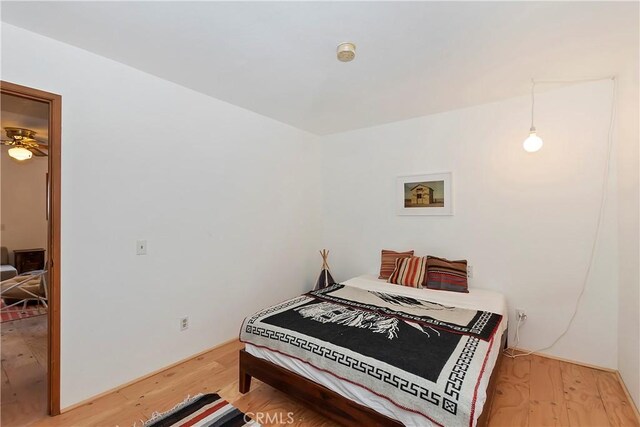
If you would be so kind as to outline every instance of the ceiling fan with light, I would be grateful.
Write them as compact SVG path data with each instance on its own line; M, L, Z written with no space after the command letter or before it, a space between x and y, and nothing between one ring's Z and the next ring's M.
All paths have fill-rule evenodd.
M35 139L36 132L28 129L12 127L5 127L4 129L8 139L2 139L2 144L12 147L8 151L9 156L20 161L31 159L33 155L40 157L44 157L48 155L48 145Z

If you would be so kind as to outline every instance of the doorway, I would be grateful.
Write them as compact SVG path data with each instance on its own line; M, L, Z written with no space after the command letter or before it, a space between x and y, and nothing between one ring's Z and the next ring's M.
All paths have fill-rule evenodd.
M27 302L19 300L17 307L24 307L18 315L29 314L31 309L47 311L38 325L38 319L32 321L36 331L38 327L46 329L45 357L40 357L46 371L45 396L42 409L45 415L58 415L60 411L60 257L61 147L61 96L52 93L7 82L0 81L0 90L3 102L15 103L36 116L46 116L46 124L39 127L38 121L9 123L4 119L18 120L20 116L4 110L2 135L4 144L2 156L11 156L8 170L17 165L25 166L26 162L32 162L28 167L39 172L46 171L39 185L33 191L41 191L44 198L40 200L42 210L29 223L35 227L39 224L44 224L46 237L30 236L31 241L21 244L11 242L12 236L2 229L3 241L5 236L14 247L3 249L10 262L7 267L15 267L16 278L29 276L32 282L10 279L20 284L16 288L20 294L8 294L9 298L5 301L7 294L3 293L2 304L6 307L21 297ZM3 367L3 413L5 406L5 386L9 386ZM32 244L38 239L45 241L42 245ZM24 174L27 168L15 167ZM33 353L32 358L38 359L38 355ZM3 279L3 289L8 289ZM7 246L1 241L2 248Z

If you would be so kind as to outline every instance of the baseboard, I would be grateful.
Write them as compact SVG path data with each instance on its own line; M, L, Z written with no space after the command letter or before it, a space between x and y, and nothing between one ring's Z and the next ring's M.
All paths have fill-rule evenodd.
M547 358L569 363L594 369L613 373L617 373L619 372L615 369L608 368L577 361L543 353L534 351L531 354ZM532 351L530 350L517 347L509 347L510 350L525 353L529 353Z
M118 386L105 391L74 404L66 407L60 410L60 414L65 413L77 408L85 405L100 398L125 388L131 385L141 381L179 365L218 348L238 340L238 337L233 338L209 348L185 358L171 364L132 380Z
M640 413L639 409L636 405L635 402L631 396L627 387L624 381L621 376L620 372L616 370L616 374L618 378L619 383L621 384L624 392L633 409L639 424L640 424Z

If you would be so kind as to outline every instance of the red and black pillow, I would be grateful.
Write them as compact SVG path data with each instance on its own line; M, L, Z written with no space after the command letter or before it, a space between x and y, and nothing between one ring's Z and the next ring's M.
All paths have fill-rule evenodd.
M442 258L427 256L427 270L426 277L421 286L431 289L468 293L467 268L467 260L460 260L452 261Z

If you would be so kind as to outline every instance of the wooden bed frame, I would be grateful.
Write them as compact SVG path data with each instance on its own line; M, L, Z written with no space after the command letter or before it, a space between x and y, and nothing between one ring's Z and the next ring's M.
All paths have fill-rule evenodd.
M296 399L328 418L342 425L358 427L365 425L388 426L402 426L403 424L362 405L350 400L327 388L286 369L252 355L242 349L239 356L239 391L244 394L250 390L251 378L254 377ZM501 351L499 355L489 381L487 389L487 399L477 425L482 426L488 425L489 414L499 371L503 356ZM507 332L506 330L501 337L501 349L506 348Z

